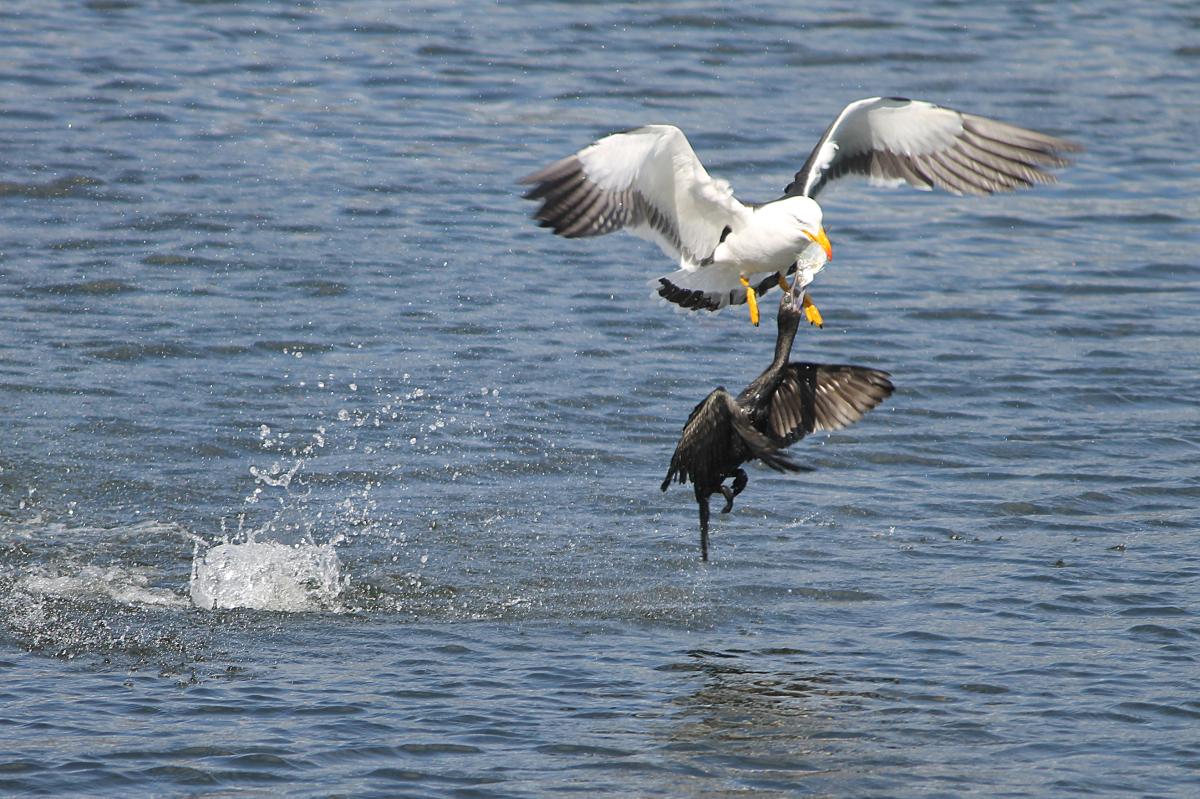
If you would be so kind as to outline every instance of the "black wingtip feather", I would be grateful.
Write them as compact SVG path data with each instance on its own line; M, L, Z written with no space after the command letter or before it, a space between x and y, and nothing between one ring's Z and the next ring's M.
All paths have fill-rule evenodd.
M685 289L675 285L666 278L660 278L657 294L668 301L689 310L696 310L701 309L713 311L720 310L720 303L702 291Z

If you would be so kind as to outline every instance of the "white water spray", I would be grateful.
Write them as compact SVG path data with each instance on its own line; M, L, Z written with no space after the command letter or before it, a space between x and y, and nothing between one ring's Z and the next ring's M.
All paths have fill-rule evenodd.
M189 595L196 606L206 610L235 608L295 612L339 609L338 599L344 584L341 564L332 544L303 544L292 546L282 543L249 541L244 543L221 543L203 551L198 541L194 552Z

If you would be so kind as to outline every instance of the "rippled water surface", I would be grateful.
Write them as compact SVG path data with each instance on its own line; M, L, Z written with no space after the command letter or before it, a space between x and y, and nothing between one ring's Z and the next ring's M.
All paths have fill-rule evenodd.
M1200 782L1200 350L1197 120L1200 116L1200 14L1193 3L855 4L561 3L25 2L0 6L0 519L0 789L4 795L325 796L1191 796ZM775 197L844 103L873 93L916 96L1067 136L1088 148L1055 186L987 200L840 184L821 197L837 258L812 287L828 325L800 333L796 356L889 369L898 393L855 427L794 448L816 471L785 477L755 466L733 515L715 517L712 563L699 563L694 502L688 489L657 490L686 414L714 385L744 386L771 358L773 323L752 330L740 310L702 317L675 313L651 297L645 281L672 268L653 246L628 236L563 241L534 226L515 180L607 132L657 120L683 126L707 167L753 201Z

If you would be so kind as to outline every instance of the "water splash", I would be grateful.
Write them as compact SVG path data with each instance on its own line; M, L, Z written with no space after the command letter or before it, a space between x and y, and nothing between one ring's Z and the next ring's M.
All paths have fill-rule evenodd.
M125 605L172 607L186 606L186 601L174 591L150 585L150 576L135 570L113 566L84 565L74 574L30 573L17 580L14 588L34 595L75 599L101 599Z
M332 544L302 544L291 546L283 543L247 541L243 543L221 543L203 551L198 541L195 548L190 581L190 595L193 603L201 609L238 608L290 612L340 610L339 597L345 585L341 563Z
M0 521L0 639L29 651L67 659L95 657L98 663L118 662L139 668L151 663L164 675L190 675L198 663L214 663L209 628L192 623L191 604L184 590L185 577L173 564L180 537L188 532L177 524L151 521L116 527L74 526L44 519L39 513L29 519Z

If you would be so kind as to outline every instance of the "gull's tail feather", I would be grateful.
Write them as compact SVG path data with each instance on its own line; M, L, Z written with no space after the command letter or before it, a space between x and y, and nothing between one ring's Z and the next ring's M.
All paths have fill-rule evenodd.
M741 284L736 273L730 270L703 267L698 269L681 269L651 281L656 295L686 310L701 310L717 311L727 306L746 304L748 291ZM760 296L779 284L776 272L750 274L748 280Z

